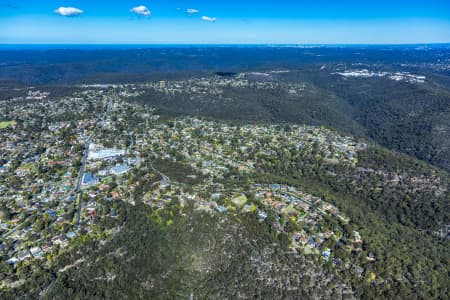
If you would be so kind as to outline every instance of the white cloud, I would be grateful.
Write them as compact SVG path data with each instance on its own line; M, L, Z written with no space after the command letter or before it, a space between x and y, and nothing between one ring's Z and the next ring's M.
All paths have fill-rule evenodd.
M60 7L53 12L62 16L69 17L81 15L83 12L83 10L73 7Z
M149 16L151 15L151 11L145 6L142 5L140 6L135 7L130 10L132 12L140 15Z
M199 10L191 8L188 8L187 11L188 14L195 14L199 13Z
M202 16L202 18L200 18L204 21L211 22L216 22L217 18L214 17Z

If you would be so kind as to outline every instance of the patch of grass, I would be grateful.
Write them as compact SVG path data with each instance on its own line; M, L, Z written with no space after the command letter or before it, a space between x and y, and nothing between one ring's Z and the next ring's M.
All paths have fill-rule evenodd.
M0 129L4 129L12 126L14 126L18 123L15 121L0 121Z

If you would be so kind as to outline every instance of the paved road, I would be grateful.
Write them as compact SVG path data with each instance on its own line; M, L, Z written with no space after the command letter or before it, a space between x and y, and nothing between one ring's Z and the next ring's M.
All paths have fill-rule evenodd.
M80 227L80 223L82 208L82 198L83 192L81 188L84 175L85 175L86 169L86 165L89 152L89 147L93 138L98 125L101 121L105 119L106 115L110 113L112 103L111 99L108 104L107 108L104 114L96 123L93 131L86 141L85 146L82 162L78 179L76 187L76 191L79 193L78 196L78 209L77 213L76 224L79 228Z
M13 234L22 227L24 226L21 225L19 225L9 231L7 233L3 234L2 238L3 240L7 238ZM21 223L23 224L27 219L23 222Z
M78 180L76 187L76 192L77 190L79 194L78 199L78 209L76 223L79 227L80 222L82 207L82 196L83 192L81 188L82 183L83 179L86 169L86 164L89 151L89 147L93 136L93 134L90 135L85 145L85 148L79 175Z
M153 165L151 162L150 167L152 170L153 171L161 176L162 178L160 182L163 184L171 184L171 181L169 177L156 169Z

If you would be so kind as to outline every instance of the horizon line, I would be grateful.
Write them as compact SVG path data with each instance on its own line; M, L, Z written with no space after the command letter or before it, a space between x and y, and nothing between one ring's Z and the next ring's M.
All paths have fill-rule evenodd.
M0 43L0 50L17 47L18 48L35 47L52 47L52 48L60 46L67 47L118 47L122 46L127 47L168 47L172 46L181 47L288 47L334 47L357 46L364 46L368 47L375 46L388 46L395 47L408 46L412 47L423 46L450 46L450 42L429 42L407 43L330 43L163 43L116 43L111 43Z

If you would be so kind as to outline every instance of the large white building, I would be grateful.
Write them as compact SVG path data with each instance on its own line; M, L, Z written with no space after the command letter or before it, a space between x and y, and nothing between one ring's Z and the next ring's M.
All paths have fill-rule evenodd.
M124 155L125 155L125 150L118 149L112 148L100 148L93 144L91 144L89 148L88 159L89 160L94 160L109 159Z

